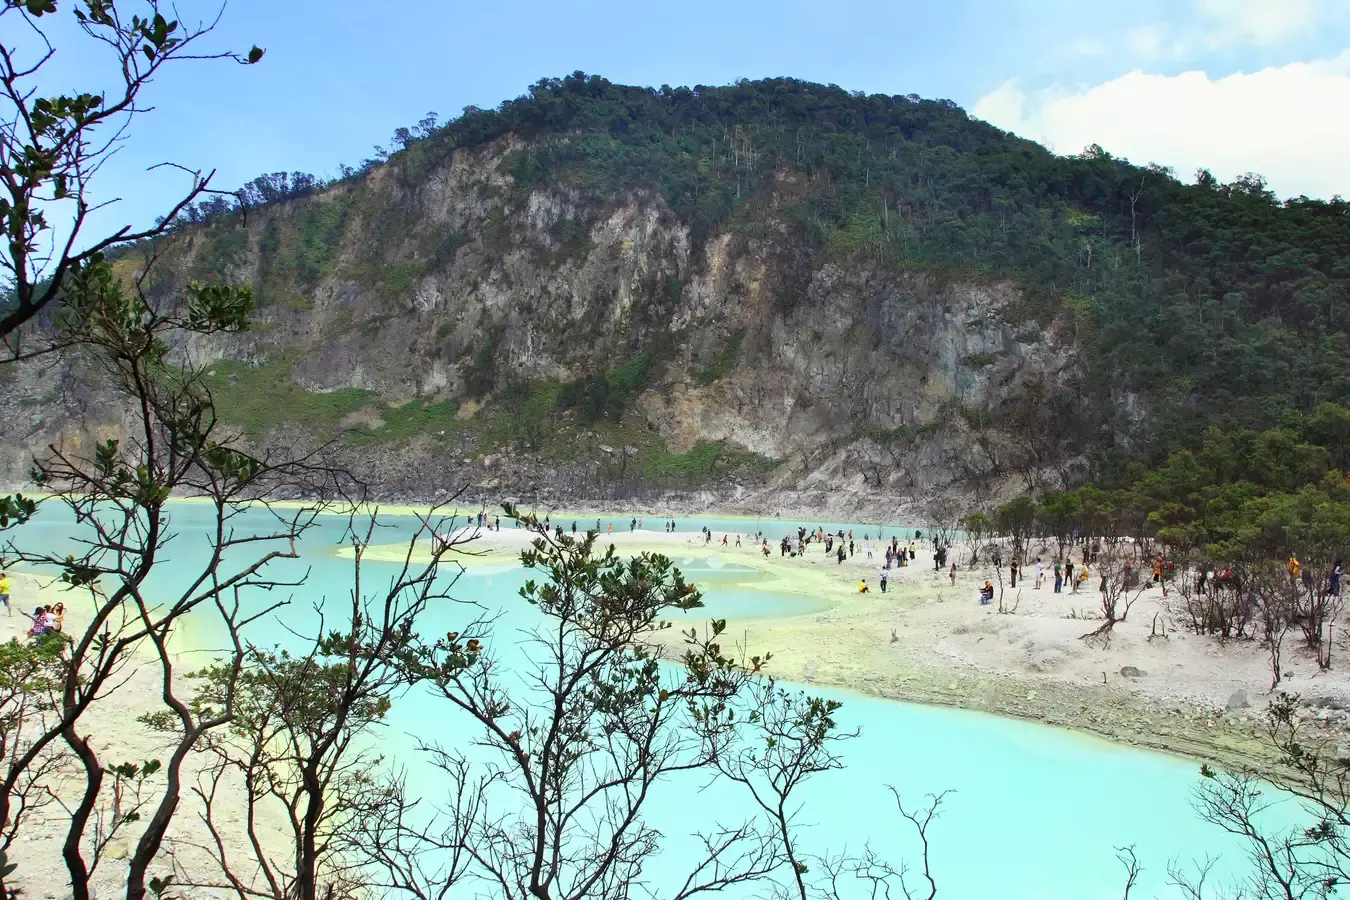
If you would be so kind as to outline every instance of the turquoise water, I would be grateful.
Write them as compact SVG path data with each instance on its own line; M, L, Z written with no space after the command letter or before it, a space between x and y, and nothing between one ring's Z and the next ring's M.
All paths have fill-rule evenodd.
M936 791L954 790L932 832L934 869L942 897L1087 900L1120 896L1122 880L1114 848L1133 843L1144 868L1135 897L1173 897L1164 872L1170 859L1222 855L1221 868L1242 866L1242 849L1229 836L1200 820L1188 804L1198 778L1198 765L1186 760L1124 748L1062 730L970 712L910 705L812 688L844 702L839 725L862 733L843 747L845 770L820 775L804 793L803 842L812 851L860 850L868 843L897 861L915 849L909 826L896 812L886 786L894 785L911 804ZM346 519L328 516L300 545L304 559L279 565L278 574L298 575L309 569L310 579L303 591L275 592L254 602L291 596L294 602L279 614L284 625L302 633L316 621L313 604L349 598L352 565L331 555L345 533ZM669 784L653 796L649 816L675 847L651 871L654 887L678 868L682 837L720 820L729 825L749 812L738 793L686 780ZM690 578L707 589L708 608L698 615L676 614L675 625L686 628L711 616L810 612L812 600L747 588L763 575L734 566L691 565ZM535 622L515 594L524 580L523 569L466 572L454 587L454 597L503 614L491 640L505 659L520 659L519 638ZM469 723L419 693L400 697L381 740L384 752L403 762L418 738L464 746ZM171 518L180 535L166 547L156 587L167 591L208 548L203 531L211 512L203 506L174 505ZM51 506L9 537L22 547L67 552L78 533L62 507ZM478 611L452 602L428 610L421 629L432 635L458 628ZM415 531L415 519L390 517L376 542L403 541ZM389 564L367 563L365 582L375 590L391 576ZM217 641L210 627L192 630L188 639L199 653ZM295 641L283 628L253 634L256 643ZM240 528L265 528L264 514L250 512ZM704 521L680 520L680 527L696 532ZM78 607L71 605L72 625L82 620ZM418 787L434 793L431 781Z

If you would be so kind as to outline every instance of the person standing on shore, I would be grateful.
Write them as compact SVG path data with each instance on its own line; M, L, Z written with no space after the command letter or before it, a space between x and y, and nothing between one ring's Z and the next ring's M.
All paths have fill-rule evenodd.
M955 562L953 562L950 567L949 576L951 585L955 587L957 574L957 566Z
M1035 561L1035 572L1034 589L1038 590L1042 589L1044 577L1044 566L1039 556Z
M11 587L9 578L6 572L0 569L0 601L4 606L8 616L12 617L11 596L10 598Z
M1010 569L1011 583L1010 587L1015 589L1017 585L1018 565L1015 559L1010 564Z
M888 581L888 574L886 569L881 569L878 574L881 592L886 594Z
M1066 560L1065 571L1065 578L1072 592L1076 592L1076 582L1074 578L1075 567L1071 556Z

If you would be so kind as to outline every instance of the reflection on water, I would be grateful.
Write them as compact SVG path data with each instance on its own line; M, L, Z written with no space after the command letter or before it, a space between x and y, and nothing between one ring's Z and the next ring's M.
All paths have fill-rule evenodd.
M944 898L1083 900L1121 896L1121 877L1113 848L1133 844L1145 868L1136 897L1176 897L1166 885L1166 865L1171 858L1223 854L1226 865L1241 865L1241 851L1231 838L1199 820L1188 805L1198 768L1189 761L1123 748L1061 730L975 713L910 705L812 688L844 700L840 727L861 731L844 749L845 769L812 781L806 795L803 841L814 850L872 847L898 860L916 849L885 788L893 785L911 802L947 788L955 791L933 833L933 864ZM810 597L759 589L768 574L714 558L691 557L688 564L675 560L706 594L707 609L671 615L676 627L687 627L708 618L807 614L821 603ZM347 598L352 564L330 555L344 534L345 520L333 516L301 543L304 560L279 565L279 574L298 575L311 566L310 580L272 626L251 636L257 644L291 643L315 623L314 602ZM688 834L717 820L729 825L749 814L743 795L688 778L664 784L653 796L650 817L670 840L670 849L648 873L655 886L676 873ZM521 645L537 621L516 595L526 573L518 568L467 572L453 588L455 597L503 614L491 639L492 649L509 665L523 660ZM389 756L424 772L412 751L414 736L466 747L469 723L419 693L400 698L380 742ZM172 515L181 536L168 546L156 584L165 591L208 547L202 531L211 513L203 507L175 506ZM34 549L69 550L74 526L59 508L46 508L31 524L11 533L13 539ZM422 628L430 635L456 629L480 610L446 603L428 610ZM391 519L379 538L383 543L406 539L416 526L412 519ZM390 577L390 564L367 563L366 582L373 587ZM215 645L221 637L202 626L187 638L199 648ZM700 519L680 520L679 526L697 531ZM250 512L248 523L261 528L266 519ZM435 781L423 781L419 789L433 796Z

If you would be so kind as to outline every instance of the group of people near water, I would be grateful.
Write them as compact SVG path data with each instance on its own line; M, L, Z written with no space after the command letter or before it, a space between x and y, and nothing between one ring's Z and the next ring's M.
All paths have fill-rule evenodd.
M64 628L64 604L59 602L53 605L37 606L29 616L32 624L27 633L28 637L36 639L45 635L62 633ZM13 608L11 596L11 582L7 572L0 570L0 605L3 605L8 616L13 617Z

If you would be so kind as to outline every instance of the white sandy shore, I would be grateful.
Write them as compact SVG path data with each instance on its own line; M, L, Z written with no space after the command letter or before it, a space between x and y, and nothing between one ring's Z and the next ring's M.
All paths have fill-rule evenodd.
M880 593L876 575L885 562L881 543L874 541L873 558L867 559L860 535L855 534L855 554L841 565L814 542L802 558L780 557L776 533L769 533L771 555L765 558L749 538L737 550L734 533L724 547L720 531L708 545L695 533L624 532L600 536L622 553L663 552L676 562L714 555L724 562L769 573L738 587L808 595L823 602L820 612L732 621L732 632L754 652L773 651L773 672L790 681L836 686L886 698L951 705L1034 719L1096 733L1113 740L1232 763L1250 755L1271 679L1267 654L1255 641L1220 641L1183 632L1174 593L1165 598L1157 587L1146 590L1105 646L1080 639L1100 623L1095 581L1078 592L1053 593L1048 565L1045 585L1038 591L1031 582L1034 564L1016 590L1004 587L1005 606L1017 605L1010 615L978 603L978 589L987 577L998 583L991 568L959 569L956 584L934 572L931 552L920 547L914 565L891 569L888 592ZM1291 634L1282 668L1294 674L1280 688L1325 701L1314 713L1332 725L1341 723L1335 706L1350 706L1350 669L1340 665L1325 673ZM511 566L532 536L523 530L475 531L465 566ZM403 559L408 546L370 547L369 559ZM1121 674L1127 666L1143 672L1135 678ZM861 577L869 582L868 594L856 590ZM961 564L969 559L959 546L954 553ZM553 519L570 531L571 520ZM424 559L429 546L414 554Z
M139 716L165 708L160 701L161 671L156 661L142 654L122 669L115 687L92 706L79 727L106 765L168 759L169 751L164 737L138 721ZM67 820L60 809L52 806L27 820L8 860L19 865L9 884L23 889L25 898L58 898L70 896L67 873L61 855ZM199 816L200 804L189 788L196 783L198 757L190 754L184 766L182 801L152 876L171 872L170 853L201 881L218 878L218 870L201 848L211 839ZM24 640L31 623L23 611L63 601L67 607L65 631L78 635L86 623L78 596L30 575L11 570L13 617L0 610L0 641ZM126 860L141 833L133 824L109 845L92 883L97 897L119 896L125 889ZM242 782L223 781L220 795L230 811L224 820L232 826L241 826L246 794ZM209 661L196 653L175 658L175 681L180 697L190 697L193 685L183 676ZM82 771L76 766L57 792L69 801L84 784ZM283 820L264 807L263 831L284 840ZM245 846L245 836L240 832L227 835L227 846L238 859ZM163 787L163 775L151 778L152 804L144 814L147 818ZM190 891L190 897L224 896L225 891Z

